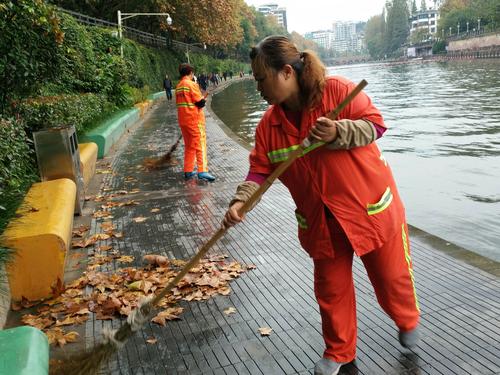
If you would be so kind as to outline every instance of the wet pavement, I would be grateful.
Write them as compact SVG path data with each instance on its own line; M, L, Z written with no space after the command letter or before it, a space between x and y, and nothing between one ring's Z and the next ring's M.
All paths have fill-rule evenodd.
M312 262L298 244L293 202L283 185L276 182L242 225L232 228L211 252L223 253L244 264L257 266L229 284L233 291L227 296L217 296L206 301L180 303L185 309L179 320L169 322L164 328L151 322L133 337L101 373L116 374L313 374L314 363L322 356L323 346L318 308L313 295ZM355 259L354 266L358 311L358 351L356 361L342 368L341 374L500 374L500 278L435 249L427 242L414 237L411 241L418 296L422 311L421 331L422 339L416 350L404 350L398 345L396 328L378 305L361 262ZM162 101L120 145L112 157L99 163L111 163L114 174L102 174L101 194L112 194L122 190L135 193L123 198L138 201L137 205L114 208L112 221L117 231L123 231L124 238L107 240L122 255L134 255L137 267L142 265L142 255L152 253L183 259L189 259L217 229L237 184L245 177L248 166L248 151L223 132L215 115L207 111L207 139L210 171L218 178L214 183L182 180L182 142L173 155L178 163L157 171L146 171L141 167L144 157L161 156L179 136L174 103ZM82 332L86 346L90 348L99 340L104 327L119 327L121 320L106 321L90 318ZM92 219L91 232L98 233L101 219ZM259 326L274 329L269 336L260 336ZM236 308L237 313L228 316L222 312L229 307ZM132 219L141 216L149 219L137 224ZM145 341L152 336L158 340L153 346Z

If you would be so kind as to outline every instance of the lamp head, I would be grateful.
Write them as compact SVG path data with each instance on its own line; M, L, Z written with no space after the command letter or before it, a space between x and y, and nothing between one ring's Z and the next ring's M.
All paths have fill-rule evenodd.
M170 16L171 15L168 15L166 21L167 21L167 25L170 25L168 26L172 25L173 20L172 19Z

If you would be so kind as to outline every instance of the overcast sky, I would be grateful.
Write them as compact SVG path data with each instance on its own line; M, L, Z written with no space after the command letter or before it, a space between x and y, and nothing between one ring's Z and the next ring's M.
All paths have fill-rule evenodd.
M303 35L305 32L326 29L331 29L333 21L366 21L371 17L382 13L385 2L385 0L280 0L274 1L258 0L245 0L246 4L256 6L268 3L275 3L282 7L286 7L287 13L288 32L296 31Z

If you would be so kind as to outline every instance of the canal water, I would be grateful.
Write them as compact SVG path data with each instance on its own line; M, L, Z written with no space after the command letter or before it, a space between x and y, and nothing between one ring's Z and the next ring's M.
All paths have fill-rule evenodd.
M378 142L392 168L407 210L408 222L425 231L484 256L500 261L500 60L473 60L471 61L423 62L396 65L382 64L367 64L335 67L329 68L329 73L345 76L355 82L366 79L369 83L365 90L382 113L389 129ZM267 106L255 89L255 82L248 80L230 86L212 99L212 109L231 130L252 145L254 130Z

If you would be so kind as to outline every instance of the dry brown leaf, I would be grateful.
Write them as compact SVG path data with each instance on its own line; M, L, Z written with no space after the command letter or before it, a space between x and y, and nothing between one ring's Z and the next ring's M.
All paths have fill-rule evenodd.
M237 312L236 308L232 307L231 307L224 309L224 314L229 315L233 314Z
M145 341L149 344L155 344L157 343L157 339L153 337L149 338Z
M125 255L123 256L121 256L115 260L119 261L117 262L126 263L130 263L134 261L134 257L133 256Z
M266 327L261 327L257 329L261 335L262 336L269 336L273 330L272 328Z
M139 223L145 222L148 218L146 217L138 216L140 217L136 217L132 219L134 222Z
M158 208L154 208L150 210L151 213L155 213L160 211L160 209Z
M162 311L155 316L152 320L154 322L159 324L163 326L165 326L167 320L171 320L180 319L179 316L182 312L184 309L180 307L173 307L171 308L167 308L166 310Z

